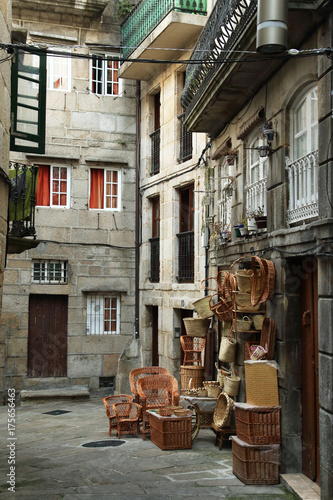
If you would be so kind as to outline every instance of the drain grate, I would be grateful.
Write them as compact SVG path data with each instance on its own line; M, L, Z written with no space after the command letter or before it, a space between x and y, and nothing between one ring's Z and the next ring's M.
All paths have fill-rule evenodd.
M58 415L67 414L65 413L69 413L72 411L64 410L54 410L52 411L51 411L43 413L44 414L57 416Z
M116 447L121 445L125 443L127 441L119 440L108 440L104 441L99 441L86 443L81 446L89 448L108 447Z

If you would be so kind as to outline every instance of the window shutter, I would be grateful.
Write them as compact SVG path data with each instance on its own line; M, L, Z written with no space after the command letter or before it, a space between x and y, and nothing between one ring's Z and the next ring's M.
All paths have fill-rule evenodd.
M46 53L42 53L36 49L36 52L24 52L18 48L12 65L11 94L11 130L10 147L11 151L32 152L41 154L45 154L45 125L46 103Z

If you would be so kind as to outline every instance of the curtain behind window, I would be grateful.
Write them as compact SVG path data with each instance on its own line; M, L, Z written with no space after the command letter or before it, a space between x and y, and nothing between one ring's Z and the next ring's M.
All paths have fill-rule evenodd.
M91 169L90 195L89 208L94 209L104 209L104 169Z
M38 173L37 190L36 195L36 206L50 206L50 167L47 165L40 165Z

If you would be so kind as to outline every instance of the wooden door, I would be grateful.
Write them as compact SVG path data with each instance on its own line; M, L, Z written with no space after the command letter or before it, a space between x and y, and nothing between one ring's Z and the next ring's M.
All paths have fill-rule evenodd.
M29 321L28 344L28 377L67 377L67 320L68 300L68 296L48 295L30 295L29 304Z
M319 484L320 480L319 428L319 392L318 369L318 281L317 268L312 272L307 273L302 280L301 295L302 315L301 340L302 362L302 445L303 473L312 480Z
M158 341L158 307L156 306L152 306L152 366L159 366Z

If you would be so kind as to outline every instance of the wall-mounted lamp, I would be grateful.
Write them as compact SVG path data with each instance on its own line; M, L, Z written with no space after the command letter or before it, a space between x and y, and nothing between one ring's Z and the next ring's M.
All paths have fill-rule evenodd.
M262 146L258 146L256 149L258 150L260 158L265 158L269 156L272 150L271 149L270 145L264 145Z
M263 133L266 138L268 143L270 143L273 141L275 133L273 129L272 128L272 124L271 122L267 123L267 121L263 126Z

